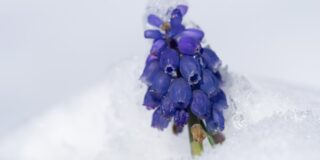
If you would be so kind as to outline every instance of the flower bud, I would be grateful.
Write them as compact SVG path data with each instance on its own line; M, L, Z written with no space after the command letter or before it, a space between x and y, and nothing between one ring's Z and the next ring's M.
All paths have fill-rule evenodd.
M204 48L202 54L203 59L207 67L208 68L215 73L216 72L217 72L221 65L221 61L218 56L217 56L215 52L208 48Z
M178 110L175 112L174 121L175 125L179 126L183 126L188 123L189 117L189 113L187 111L183 110Z
M145 38L154 39L158 39L162 38L162 33L158 30L147 30L145 31L144 32L144 36Z
M158 27L160 28L163 23L163 21L157 16L153 14L150 14L147 18L148 23L153 26Z

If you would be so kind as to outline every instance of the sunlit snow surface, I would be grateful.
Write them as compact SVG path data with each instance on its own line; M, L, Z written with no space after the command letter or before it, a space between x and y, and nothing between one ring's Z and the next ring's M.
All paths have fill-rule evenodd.
M125 60L110 70L109 74L113 75L113 79L108 79L66 103L62 103L53 110L34 120L0 141L0 160L95 160L118 159L179 159L191 159L187 132L185 131L179 136L173 135L170 128L162 132L150 127L151 112L146 110L141 104L146 87L137 80L144 64L142 57L135 57L129 60ZM201 159L222 159L226 160L243 159L315 159L320 159L320 121L318 92L310 91L289 87L284 84L257 80L250 80L233 73L223 71L225 83L224 89L230 97L229 101L230 107L226 113L226 128L225 132L226 140L223 145L219 145L211 149L209 144L205 144L205 151Z

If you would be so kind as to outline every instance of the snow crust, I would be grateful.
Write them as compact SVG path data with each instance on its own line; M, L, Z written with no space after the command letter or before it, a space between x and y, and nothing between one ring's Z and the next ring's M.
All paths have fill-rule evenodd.
M150 127L152 112L148 111L141 105L144 93L146 89L138 79L144 64L143 57L133 57L133 59L125 60L116 66L110 69L109 75L113 75L112 79L108 79L64 103L59 104L50 111L35 119L4 138L0 142L0 160L68 160L145 159L161 160L166 159L191 159L187 131L178 136L173 135L170 128L162 132ZM281 159L301 160L302 159L315 160L320 158L320 118L318 92L294 87L277 82L269 82L265 80L251 79L249 80L242 76L228 72L224 68L223 72L225 84L224 89L229 96L230 107L226 113L226 128L225 132L226 140L224 144L210 148L209 144L205 142L205 151L201 159L247 160L262 159L274 160Z

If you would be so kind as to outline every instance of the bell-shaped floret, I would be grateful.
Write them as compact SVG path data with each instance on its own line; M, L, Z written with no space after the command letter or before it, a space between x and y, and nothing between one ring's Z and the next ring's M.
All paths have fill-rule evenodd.
M140 79L141 81L149 86L151 86L151 84L153 80L154 76L160 72L161 72L160 65L158 61L156 60L150 60L148 64L147 62L146 65L142 74L140 77Z
M160 54L166 47L167 46L165 40L161 39L157 39L159 40L155 40L151 48L150 53L151 54L155 55L160 56Z
M182 108L187 108L191 100L192 96L192 92L191 88L186 81L182 78L177 78L179 79L175 79L172 81L168 91L168 95L174 103L178 105L177 107Z
M178 48L180 52L186 55L194 55L200 52L201 49L200 42L195 39L194 39L191 37L181 37L178 42Z
M227 99L225 94L223 90L220 89L218 93L214 96L211 99L212 104L212 108L214 108L214 109L222 111L223 109L227 109L228 108Z
M177 70L179 67L179 59L180 59L179 55L175 50L171 49L167 49L162 52L160 60L160 66L164 71L166 73L174 77L178 76L177 75Z
M220 85L220 81L216 78L210 70L206 69L205 68L202 72L202 80L200 84L200 88L208 95L209 99L216 95L219 90Z
M161 100L153 96L149 90L149 88L145 95L143 105L146 106L147 109L149 110L157 108L159 105L160 107L161 101Z
M180 71L181 75L185 78L190 85L198 84L201 79L201 68L199 62L194 58L190 56L183 56L182 58L181 56L180 67Z
M209 117L211 113L210 112L211 104L210 100L209 100L207 95L201 90L195 90L194 92L193 90L192 102L190 108L191 106L191 110L195 116L196 115L198 118L203 119Z
M154 77L151 83L150 91L152 94L154 96L158 98L162 98L167 92L170 85L171 79L168 75L162 72L158 72Z
M223 131L225 126L224 125L225 122L224 117L222 112L217 110L213 110L212 115L211 117L206 120L206 127L209 132L210 133L214 133Z
M152 121L151 126L160 130L162 130L168 127L169 121L170 123L171 118L167 117L163 115L160 108L159 108L155 110L152 117Z
M165 116L171 117L174 116L176 109L176 104L167 96L166 96L162 99L162 103L160 107L161 107L162 114Z
M178 35L180 36L178 37L189 37L194 39L199 42L201 42L204 36L204 32L198 29L190 28L191 29L186 29Z

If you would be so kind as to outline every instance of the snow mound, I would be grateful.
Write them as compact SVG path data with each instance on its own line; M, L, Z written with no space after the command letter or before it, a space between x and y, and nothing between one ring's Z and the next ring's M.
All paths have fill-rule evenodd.
M160 160L167 159L173 160L191 159L187 131L178 136L173 135L170 128L162 132L150 127L151 119L151 112L146 110L141 104L146 88L138 79L143 67L143 58L136 57L125 61L110 70L108 79L80 95L72 98L69 102L61 103L45 114L34 119L0 141L0 160L67 160L146 159ZM320 101L318 92L297 88L276 82L270 82L262 80L248 79L223 70L225 84L224 89L229 96L230 107L226 113L226 128L225 132L226 140L223 145L218 145L211 149L209 144L205 143L205 151L201 159L248 160L263 159L273 160L278 159L302 159L315 160L320 158L320 113L319 109Z

